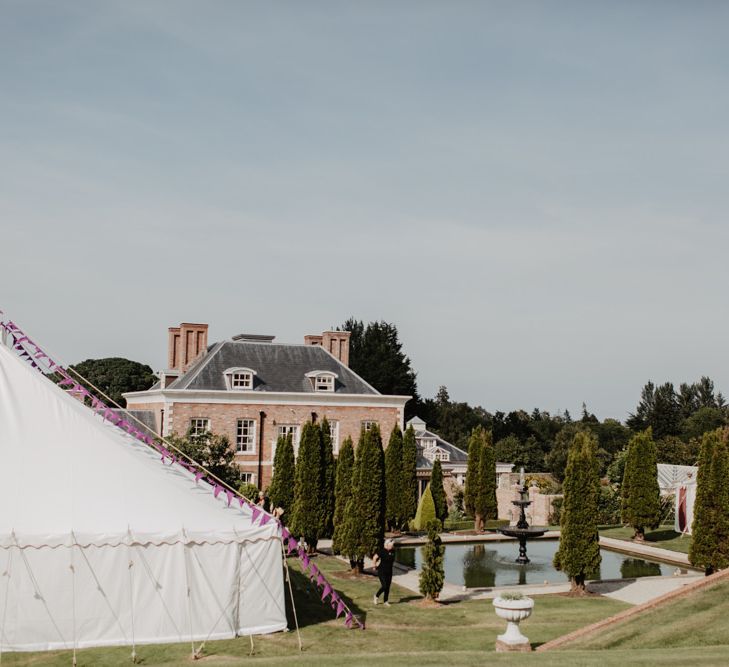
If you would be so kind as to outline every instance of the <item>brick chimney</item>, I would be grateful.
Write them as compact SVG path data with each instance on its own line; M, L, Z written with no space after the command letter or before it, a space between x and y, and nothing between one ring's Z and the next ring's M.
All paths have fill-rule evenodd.
M189 367L200 355L205 353L207 348L208 324L182 323L179 327L172 327L168 329L168 369L175 369L184 373Z
M320 344L343 364L348 367L349 365L349 346L351 333L347 331L326 331L322 333Z

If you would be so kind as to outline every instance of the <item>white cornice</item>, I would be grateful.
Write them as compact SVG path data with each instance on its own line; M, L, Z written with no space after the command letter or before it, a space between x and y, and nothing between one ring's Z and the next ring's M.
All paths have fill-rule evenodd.
M127 401L127 407L132 408L135 404L152 402L209 403L223 404L304 405L322 405L346 407L355 406L389 407L402 409L411 396L404 396L373 394L347 394L319 392L315 393L293 392L266 392L254 391L164 389L160 389L125 393L124 397Z

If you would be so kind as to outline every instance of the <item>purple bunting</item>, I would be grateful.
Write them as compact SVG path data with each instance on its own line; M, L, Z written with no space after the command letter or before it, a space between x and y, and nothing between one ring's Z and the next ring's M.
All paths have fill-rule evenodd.
M304 570L308 569L310 564L310 560L306 553L304 552L300 552L300 558L304 566Z
M345 623L346 627L351 628L353 620L353 616L351 612L348 612L347 617L346 615Z
M292 536L291 535L287 528L283 527L282 528L281 532L282 536L282 539L287 540Z
M260 514L261 514L261 510L259 509L255 506L251 506L252 517L251 522L255 522Z
M264 525L270 521L271 517L271 516L265 513L262 513L262 517L259 525L263 526Z
M234 498L234 494L232 491L228 490L226 490L227 502L228 507L230 507L232 500L233 496Z
M318 572L317 579L317 585L321 586L327 583L325 579L320 572L319 574Z
M198 483L201 478L204 477L205 473L201 471L198 471L195 475L195 483Z
M298 543L296 539L292 537L288 540L287 547L287 553L290 554L294 549L295 551L298 547Z
M343 613L345 609L345 605L341 599L340 598L337 602L336 617L337 618Z
M214 487L214 497L217 498L220 493L223 489L224 488L219 485L215 484Z
M325 584L322 595L322 601L324 601L332 591L332 589L329 583L325 583Z

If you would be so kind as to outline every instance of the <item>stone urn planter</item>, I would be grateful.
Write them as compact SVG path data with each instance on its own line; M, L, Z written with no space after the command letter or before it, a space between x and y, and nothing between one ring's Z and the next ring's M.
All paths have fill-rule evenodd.
M519 628L519 623L531 615L534 605L533 599L519 594L506 594L493 599L493 606L497 616L507 621L507 628L504 634L498 635L496 643L496 651L531 651L531 645L527 637L522 634Z

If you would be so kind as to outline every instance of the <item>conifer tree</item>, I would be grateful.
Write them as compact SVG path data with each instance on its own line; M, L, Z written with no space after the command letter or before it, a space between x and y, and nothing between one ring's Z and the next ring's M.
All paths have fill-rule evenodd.
M426 487L420 499L415 517L412 523L412 528L416 531L424 530L431 521L437 520L436 513L430 482Z
M436 512L436 517L441 523L445 521L448 512L446 495L443 483L443 475L440 460L436 459L433 462L430 485Z
M474 526L476 530L481 530L480 517L477 517L477 496L480 485L479 478L479 469L484 439L484 429L480 425L473 429L469 440L466 477L464 495L464 505L467 513L474 518L475 525Z
M697 487L692 528L692 542L689 552L689 561L693 565L704 569L707 576L716 570L729 566L729 486L726 481L729 473L729 463L726 444L726 434L719 430L704 433L698 463Z
M660 491L658 483L656 456L656 447L652 437L651 427L635 435L629 442L625 469L621 489L621 498L622 520L634 529L633 539L644 541L646 527L651 528L657 528L660 520Z
M596 457L597 443L595 436L591 432L579 431L575 435L569 451L565 474L563 503L561 515L561 531L559 547L553 561L556 568L564 572L570 579L572 591L584 595L586 577L597 570L601 561L596 520L597 515L599 487L598 464Z
M320 457L321 462L320 495L320 515L321 519L320 530L320 536L327 537L332 536L335 499L335 463L329 422L324 418L319 426L320 432L320 444L321 448Z
M293 509L295 478L295 462L292 438L291 434L278 437L274 459L274 469L272 481L269 490L269 497L273 508L279 507L283 508L285 513L283 517L284 522L288 523Z
M399 529L402 521L403 507L403 442L401 429L396 424L391 433L385 455L386 499L386 522L390 529Z
M426 598L436 601L444 585L444 554L445 548L441 543L441 539L439 533L441 529L441 523L437 519L429 522L427 526L428 534L428 542L423 548L423 563L419 579L419 590Z
M476 516L481 530L483 530L485 522L491 519L496 519L498 515L498 508L496 494L496 469L495 452L492 442L491 431L483 430L481 434L482 443L478 468L478 488L476 494Z
M321 467L321 456L320 429L311 422L306 422L302 429L301 437L295 471L294 503L290 523L290 529L294 535L303 536L310 552L314 553L319 538L321 525L320 499Z
M344 523L345 507L351 496L353 482L354 464L354 451L352 439L348 436L343 443L338 456L336 468L335 505L333 539L332 546L334 553L341 553Z
M414 429L410 425L406 430L403 438L402 451L402 474L401 489L402 493L401 528L407 528L408 524L414 517L417 510L418 501L417 464L417 444Z
M371 555L381 546L384 535L385 505L385 484L384 455L379 428L375 425L370 430L362 432L356 454L356 461L352 493L345 510L342 552L349 558L354 570L360 570L365 557Z

